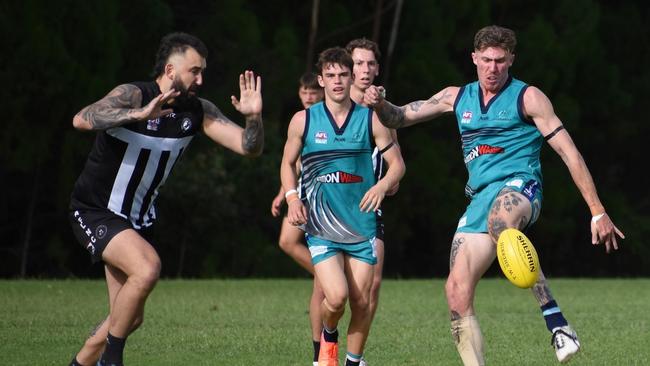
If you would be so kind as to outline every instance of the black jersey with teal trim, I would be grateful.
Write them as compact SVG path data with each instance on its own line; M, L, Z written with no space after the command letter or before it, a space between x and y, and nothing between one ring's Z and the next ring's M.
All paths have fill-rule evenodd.
M372 153L374 146L372 127L372 110L352 102L350 111L343 125L339 129L325 103L320 102L307 109L301 156L302 197L307 201L309 214L305 230L309 234L323 239L341 243L357 243L376 237L376 217L374 212L360 212L359 204L363 196L377 181L373 167Z
M135 229L151 226L156 217L154 202L158 194L158 190L164 183L176 163L202 125L203 111L199 98L191 98L181 106L163 106L163 108L173 108L173 113L153 120L138 121L98 132L94 144L81 174L75 184L71 201L71 209L107 209L131 222ZM142 91L142 106L146 105L161 92L156 82L130 82Z

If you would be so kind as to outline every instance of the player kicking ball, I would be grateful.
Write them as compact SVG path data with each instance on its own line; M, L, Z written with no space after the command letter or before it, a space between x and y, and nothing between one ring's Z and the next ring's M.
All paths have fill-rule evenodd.
M618 249L617 235L624 239L623 233L615 227L599 198L590 173L580 153L554 111L551 102L540 90L510 76L509 69L513 65L516 37L512 30L497 26L487 26L475 34L472 60L476 67L478 80L462 87L448 86L427 100L415 101L399 108L383 99L381 87L369 87L364 97L368 105L374 107L382 123L391 128L400 128L436 118L446 113L455 113L461 138L465 164L470 175L464 191L471 201L461 218L451 244L450 259L450 271L445 287L446 296L451 317L451 332L464 365L484 365L483 339L473 304L476 285L496 256L496 244L501 233L510 227L524 231L538 219L542 201L542 180L540 160L540 150L544 140L561 156L592 215L591 228L593 245L604 243L607 252ZM568 323L550 292L546 279L540 270L538 280L532 288L547 326L557 358L561 362L566 362L580 350L580 343L575 332Z

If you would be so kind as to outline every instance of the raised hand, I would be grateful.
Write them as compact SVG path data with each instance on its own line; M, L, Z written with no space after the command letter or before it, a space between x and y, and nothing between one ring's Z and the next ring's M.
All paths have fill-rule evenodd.
M260 76L255 77L254 72L247 69L244 73L239 75L240 96L239 101L235 96L231 96L231 101L236 110L246 116L260 115L262 111L261 78Z
M180 95L180 91L175 91L173 88L168 91L160 94L151 100L147 105L142 108L138 117L139 120L152 120L160 117L165 116L173 112L173 108L162 109L163 105L164 105Z

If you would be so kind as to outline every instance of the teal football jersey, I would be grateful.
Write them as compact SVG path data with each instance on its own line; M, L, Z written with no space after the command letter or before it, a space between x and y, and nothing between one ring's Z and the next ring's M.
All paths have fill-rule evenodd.
M528 176L542 182L540 151L543 138L533 122L525 117L522 109L523 95L528 85L511 77L500 91L485 105L478 81L468 84L460 89L454 105L454 110L461 136L464 159L469 175L465 191L466 195L470 197L491 183L504 180L514 176Z
M316 237L340 243L357 243L374 238L376 231L376 217L374 212L360 212L359 204L363 196L376 182L372 158L374 143L372 129L372 110L353 103L344 124L339 128L324 103L320 102L306 109L306 119L301 156L302 172L301 197L307 201L309 214L307 223L304 228L307 233Z

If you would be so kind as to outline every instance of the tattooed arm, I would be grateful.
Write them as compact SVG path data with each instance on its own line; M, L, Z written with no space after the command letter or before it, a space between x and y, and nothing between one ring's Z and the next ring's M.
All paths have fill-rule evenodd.
M241 155L250 156L258 156L262 153L264 142L264 133L261 115L262 111L261 78L248 70L239 75L240 98L238 99L233 95L231 101L236 110L246 117L245 129L229 120L214 104L204 99L200 99L204 110L204 118L203 127L204 131L212 140Z
M382 87L371 86L366 91L364 98L364 102L369 106L374 108L381 122L387 127L395 129L408 126L438 117L443 114L448 113L453 111L453 107L459 88L457 87L448 87L434 95L427 100L421 100L412 102L400 107L396 106L383 98L384 93Z
M204 99L199 98L202 104L204 113L203 128L205 134L217 143L241 155L248 156L257 156L261 154L264 136L261 118L257 115L246 118L246 128L243 128L230 120L212 103Z
M130 84L122 84L115 88L100 100L84 108L73 117L73 126L78 129L83 130L103 130L140 120L153 119L171 113L171 109L162 110L162 106L170 99L178 95L173 89L156 97L147 105L142 108L142 94L139 88Z

